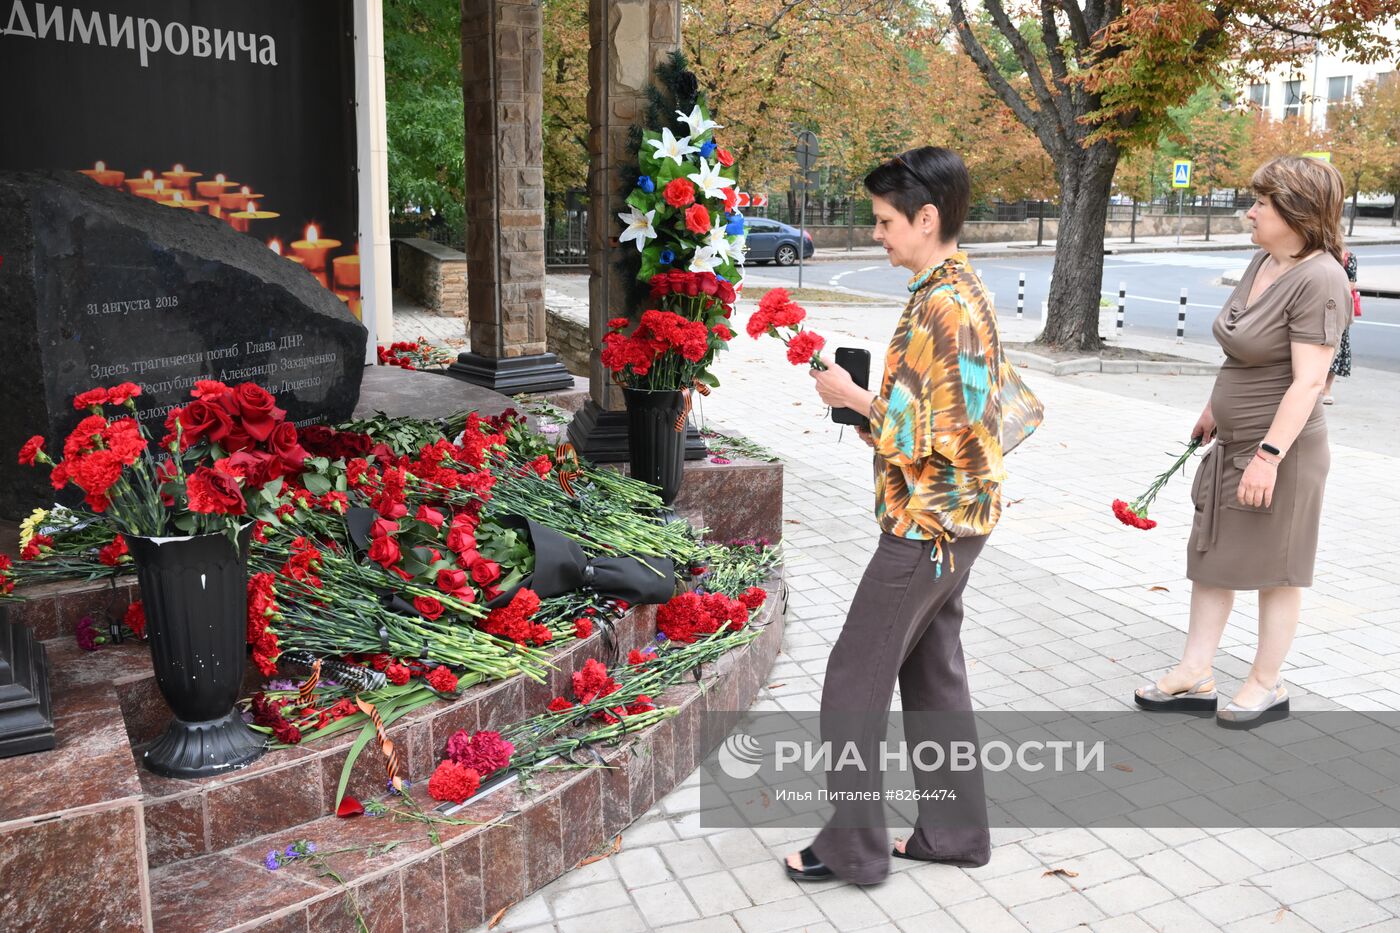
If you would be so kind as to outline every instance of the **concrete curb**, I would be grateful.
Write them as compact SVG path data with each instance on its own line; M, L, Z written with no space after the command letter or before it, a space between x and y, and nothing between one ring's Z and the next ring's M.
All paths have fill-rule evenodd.
M1189 252L1254 251L1259 247L1251 243L1240 244L1222 243L1184 243L1179 245L1171 244L1122 244L1105 246L1105 255L1121 256L1137 253ZM963 247L970 259L999 259L1026 256L1054 256L1056 247L1051 244L1015 248L986 244L968 244ZM834 248L816 254L805 262L809 265L832 262L886 259L883 250L857 249L849 252ZM1351 241L1360 246L1400 244L1400 236Z
M1007 349L1004 354L1010 361L1025 368L1058 376L1097 372L1119 374L1144 373L1162 375L1214 375L1219 369L1218 364L1190 361L1165 361L1105 359L1091 356L1072 360L1059 361L1026 351Z

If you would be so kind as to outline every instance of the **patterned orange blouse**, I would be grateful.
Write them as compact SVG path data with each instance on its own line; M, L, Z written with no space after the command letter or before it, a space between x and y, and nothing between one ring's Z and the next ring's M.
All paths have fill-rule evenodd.
M956 537L987 535L1001 514L1001 484L1006 476L1002 455L1031 433L1043 418L1043 408L1002 355L995 314L984 287L960 252L909 280L911 295L888 348L880 391L872 404L870 426L875 449L876 516L882 531L904 537L937 541L933 557L940 565L944 541Z

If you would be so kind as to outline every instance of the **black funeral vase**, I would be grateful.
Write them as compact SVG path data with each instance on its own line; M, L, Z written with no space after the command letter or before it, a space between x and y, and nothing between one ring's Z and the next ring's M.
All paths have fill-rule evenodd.
M660 496L667 507L673 503L680 489L683 473L686 434L685 423L685 398L682 392L643 390L623 387L629 422L629 447L631 476L660 488Z
M163 735L143 753L145 767L162 776L191 779L223 773L243 767L264 753L265 738L246 724L234 706L242 688L246 662L246 569L252 524L240 531L236 548L226 532L168 539L125 535L137 571L157 685L175 716Z

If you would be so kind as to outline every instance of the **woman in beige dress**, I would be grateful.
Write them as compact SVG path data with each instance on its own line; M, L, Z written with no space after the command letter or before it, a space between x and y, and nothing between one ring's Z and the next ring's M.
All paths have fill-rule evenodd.
M1189 628L1181 663L1134 694L1137 705L1152 711L1217 709L1212 663L1237 590L1259 591L1259 644L1250 674L1216 720L1228 728L1248 728L1288 714L1288 696L1280 673L1298 625L1303 588L1312 584L1323 491L1330 458L1320 394L1335 350L1351 314L1349 283L1341 265L1343 180L1327 161L1286 155L1258 168L1250 183L1257 199L1248 214L1259 249L1214 323L1212 332L1227 356L1191 436L1213 442L1198 465L1192 491L1195 515L1188 545L1187 576L1193 582Z

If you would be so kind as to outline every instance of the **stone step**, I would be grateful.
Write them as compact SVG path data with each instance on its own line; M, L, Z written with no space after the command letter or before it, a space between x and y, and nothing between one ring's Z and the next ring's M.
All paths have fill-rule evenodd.
M576 770L540 772L526 787L512 780L486 793L451 815L472 825L435 824L439 842L433 843L426 825L389 816L325 817L151 869L153 930L198 933L221 931L355 931L362 916L368 929L439 930L473 928L552 881L608 842L687 777L724 736L712 713L719 710L745 710L754 702L780 645L785 606L777 585L753 623L763 629L758 639L707 668L701 681L673 686L657 700L659 705L676 706L680 713L600 752L600 766ZM324 867L306 859L269 871L263 858L301 838L315 843L341 881L323 875ZM434 812L422 780L408 791L423 812ZM277 805L275 800L249 796L245 811ZM391 851L371 854L370 847L391 844Z

